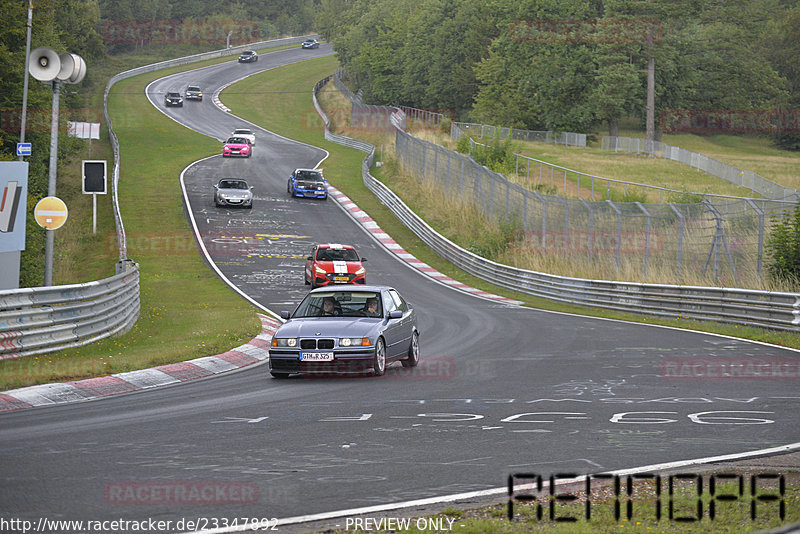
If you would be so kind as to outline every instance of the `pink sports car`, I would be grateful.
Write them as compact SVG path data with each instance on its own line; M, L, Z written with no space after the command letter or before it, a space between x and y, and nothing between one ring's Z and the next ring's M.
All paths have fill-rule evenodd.
M252 153L252 146L249 141L249 140L243 137L229 137L224 145L222 153L223 157L250 157Z

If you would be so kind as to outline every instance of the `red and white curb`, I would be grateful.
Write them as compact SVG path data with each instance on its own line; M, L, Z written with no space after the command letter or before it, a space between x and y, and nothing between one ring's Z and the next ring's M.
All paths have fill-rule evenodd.
M247 343L221 354L151 368L70 382L46 384L26 387L0 393L0 412L9 411L33 407L83 401L120 394L202 378L241 368L266 360L272 336L282 323L274 318L259 314L263 329L260 334Z
M424 274L448 286L488 299L507 304L516 305L524 304L520 301L497 295L475 288L453 279L418 259L404 249L378 226L376 222L365 212L358 207L351 199L334 187L329 184L329 195L335 199L353 218L387 249L410 266Z
M215 105L221 110L226 112L230 112L230 109L222 103L219 97L219 93L220 93L222 89L221 88L218 92L213 95L212 100Z

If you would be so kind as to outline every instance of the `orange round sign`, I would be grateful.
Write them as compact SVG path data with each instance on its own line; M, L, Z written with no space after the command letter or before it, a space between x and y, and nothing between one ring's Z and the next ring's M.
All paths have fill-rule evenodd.
M38 202L34 210L34 216L37 223L42 227L51 230L59 229L66 221L68 216L68 210L66 205L62 200L57 197L45 197Z

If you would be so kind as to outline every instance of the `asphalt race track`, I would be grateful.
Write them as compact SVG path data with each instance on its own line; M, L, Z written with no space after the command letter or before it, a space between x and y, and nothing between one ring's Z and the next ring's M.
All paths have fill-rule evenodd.
M336 202L288 198L286 180L293 167L315 166L327 153L256 128L257 143L250 159L211 157L187 168L183 177L190 210L213 261L229 281L262 306L274 311L292 309L309 288L303 284L303 260L315 242L352 243L367 260L367 282L393 284L418 310L421 328L421 365L411 373L394 363L384 376L272 380L265 365L209 379L83 403L29 409L0 414L0 456L4 482L0 488L0 512L5 517L64 519L288 518L503 487L511 473L591 473L765 449L800 442L797 377L709 378L680 376L688 368L697 376L712 361L746 372L747 362L797 368L800 355L795 351L711 335L547 312L495 303L448 288L406 266L359 228ZM243 122L212 104L214 89L261 70L333 52L328 44L314 51L295 49L263 54L256 64L226 63L168 77L147 86L150 100L175 120L220 140ZM246 178L255 188L253 210L214 208L212 184L226 176ZM164 91L198 83L206 95L202 102L186 102L182 108L163 109Z

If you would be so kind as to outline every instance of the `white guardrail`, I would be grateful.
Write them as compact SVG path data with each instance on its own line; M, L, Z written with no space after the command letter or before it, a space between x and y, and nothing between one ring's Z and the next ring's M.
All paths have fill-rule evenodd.
M140 307L139 294L139 266L131 261L118 263L119 274L102 280L79 284L17 289L0 291L0 359L9 359L56 351L84 345L130 329L137 319Z
M365 184L393 213L427 245L439 255L468 273L505 288L560 302L670 318L685 318L800 332L800 293L777 292L732 288L651 284L573 278L547 274L503 265L481 257L462 248L436 232L407 206L387 187L369 173L374 160L375 148L371 144L331 133L328 128L329 120L318 104L316 96L318 89L328 81L329 77L315 84L313 91L314 105L326 124L325 139L368 153L362 164L362 177Z
M84 345L129 330L136 322L140 309L139 266L127 258L126 238L118 200L119 166L120 157L119 146L108 111L108 96L112 87L119 81L145 73L205 60L237 54L244 49L261 49L299 43L309 36L302 36L254 43L170 60L133 69L113 76L105 87L103 116L107 126L114 156L112 176L112 197L119 250L119 262L116 267L117 275L104 279L87 283L0 291L0 360L16 358L51 352Z

